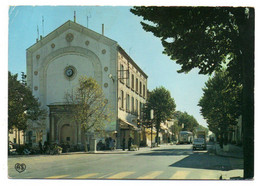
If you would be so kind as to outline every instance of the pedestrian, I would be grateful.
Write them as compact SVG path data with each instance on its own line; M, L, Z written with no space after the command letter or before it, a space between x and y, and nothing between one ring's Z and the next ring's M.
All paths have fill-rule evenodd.
M124 152L125 150L125 138L123 138L122 144L122 148Z
M116 140L115 139L113 140L114 144L114 151L116 148Z
M105 149L108 150L109 148L109 138L106 138L105 141Z
M42 144L40 139L39 143L39 147L41 155L43 151L42 148Z
M132 138L130 137L128 141L128 149L130 152L132 143Z
M114 150L114 141L111 137L110 142L110 150Z

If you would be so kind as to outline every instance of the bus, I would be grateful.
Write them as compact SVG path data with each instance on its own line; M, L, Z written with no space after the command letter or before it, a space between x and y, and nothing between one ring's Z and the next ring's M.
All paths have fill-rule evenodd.
M179 144L186 144L184 143L191 144L193 141L193 133L188 131L181 131L179 134Z

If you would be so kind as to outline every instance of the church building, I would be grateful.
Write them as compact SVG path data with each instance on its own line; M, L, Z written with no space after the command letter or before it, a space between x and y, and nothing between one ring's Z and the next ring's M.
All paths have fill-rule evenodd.
M68 143L73 146L81 146L83 140L80 126L76 126L75 122L66 114L62 108L65 103L64 99L65 93L78 86L78 81L81 76L93 77L102 88L104 95L111 107L114 117L105 127L105 136L101 136L92 134L86 134L87 144L91 138L97 138L97 140L110 137L116 141L117 148L121 148L124 137L127 147L127 141L131 136L134 143L138 145L143 138L141 130L137 124L137 120L142 115L141 110L146 101L147 95L147 76L142 70L121 47L116 41L104 36L104 31L100 34L89 29L79 24L74 21L68 21L44 37L37 39L35 44L28 48L26 52L27 72L27 84L36 98L38 98L42 108L45 108L48 112L47 118L39 125L40 122L35 122L27 129L25 141L32 144L36 145L39 141L59 144L64 143Z

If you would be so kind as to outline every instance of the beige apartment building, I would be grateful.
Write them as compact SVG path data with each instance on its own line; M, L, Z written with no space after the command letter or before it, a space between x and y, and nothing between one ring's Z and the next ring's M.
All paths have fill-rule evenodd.
M118 78L118 123L120 135L119 138L121 145L124 137L127 145L130 137L133 139L133 143L138 145L145 140L144 133L141 127L137 126L137 119L140 119L142 116L142 108L146 102L147 94L147 79L148 77L142 70L131 58L120 46L118 49L118 73L119 71Z

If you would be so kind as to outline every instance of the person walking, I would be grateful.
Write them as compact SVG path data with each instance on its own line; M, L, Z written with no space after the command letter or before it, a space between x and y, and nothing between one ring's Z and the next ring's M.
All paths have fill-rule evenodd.
M114 141L111 137L110 140L110 150L114 150Z
M125 150L125 138L123 138L122 144L122 148L124 152Z
M130 152L132 143L132 138L130 137L128 141L128 149Z
M41 155L43 151L42 146L41 139L39 142L39 147Z

